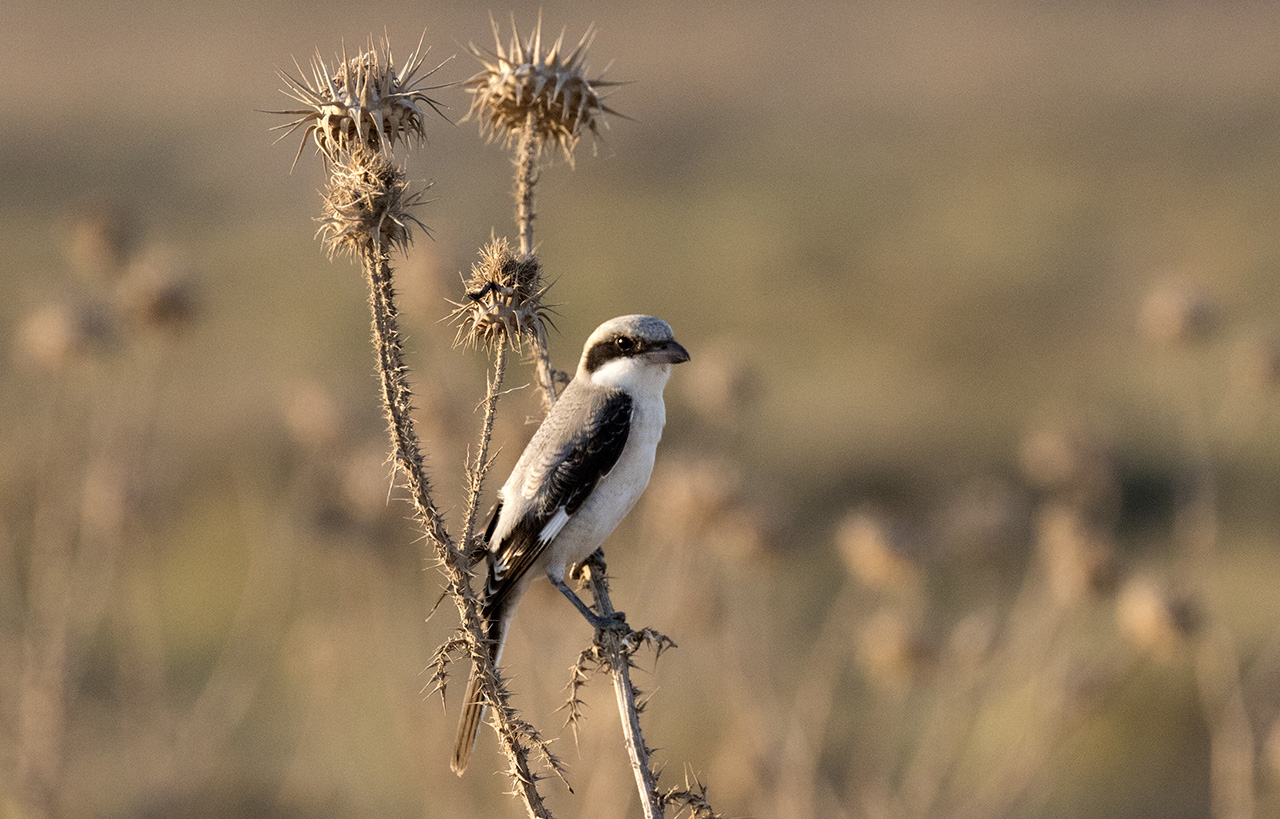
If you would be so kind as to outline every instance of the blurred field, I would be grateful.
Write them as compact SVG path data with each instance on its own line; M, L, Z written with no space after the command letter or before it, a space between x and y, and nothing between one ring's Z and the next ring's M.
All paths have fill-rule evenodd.
M607 546L616 605L680 644L637 681L656 694L645 718L670 786L696 773L724 815L757 817L1262 817L1280 812L1280 231L1280 5L1236 3L876 3L540 4L550 29L600 27L590 64L625 84L609 100L622 113L597 149L548 167L539 191L538 239L558 309L555 364L571 369L584 336L604 318L639 311L666 317L694 357L668 387L668 428L650 492ZM439 593L387 470L360 274L312 241L322 175L309 150L290 175L294 140L272 146L266 110L285 106L273 68L386 31L402 56L425 28L444 82L472 74L466 42L489 43L486 10L464 3L279 6L231 2L167 9L122 2L17 6L0 35L0 71L16 98L0 110L0 221L5 239L0 371L0 818L37 819L24 783L44 781L53 817L518 816L487 733L464 780L447 770L457 704L426 696L428 657L453 626L448 609L423 624ZM448 299L490 232L512 235L509 158L467 124L431 123L428 147L407 155L410 176L434 184L419 217L432 229L399 264L420 418L444 506L459 509L459 475L485 378L480 355L449 350ZM552 590L530 593L504 656L529 720L555 736L569 670L590 632ZM548 782L557 816L639 816L605 679L596 680L579 751L567 730L559 742L576 794ZM537 397L523 389L504 400L497 474L505 475L537 420ZM115 213L128 228L122 257L93 272L94 237ZM457 120L467 99L452 88L439 93ZM527 27L539 4L511 7Z

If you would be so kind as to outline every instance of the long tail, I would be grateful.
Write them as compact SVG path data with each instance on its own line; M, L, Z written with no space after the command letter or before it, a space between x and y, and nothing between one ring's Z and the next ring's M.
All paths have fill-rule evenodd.
M485 706L480 691L480 681L477 667L472 667L465 696L451 764L452 771L460 777L464 774L476 741L479 726L484 714ZM486 612L486 633L495 666L500 659L510 619L509 606L500 612Z

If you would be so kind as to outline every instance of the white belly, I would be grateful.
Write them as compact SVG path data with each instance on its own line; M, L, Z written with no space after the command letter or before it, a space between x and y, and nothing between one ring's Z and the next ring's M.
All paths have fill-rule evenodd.
M635 405L627 442L614 468L600 480L587 500L555 539L553 552L560 563L547 565L547 572L561 577L566 567L584 560L598 548L632 508L647 485L653 468L656 450L665 422L665 409L661 400L655 402L639 402Z

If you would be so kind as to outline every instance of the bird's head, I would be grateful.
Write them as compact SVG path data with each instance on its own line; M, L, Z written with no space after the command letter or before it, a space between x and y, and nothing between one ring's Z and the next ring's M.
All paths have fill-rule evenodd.
M663 320L647 315L629 315L612 319L599 326L585 343L576 377L590 379L593 384L635 392L654 387L660 392L669 375L671 365L688 361L689 353L675 340L671 327Z

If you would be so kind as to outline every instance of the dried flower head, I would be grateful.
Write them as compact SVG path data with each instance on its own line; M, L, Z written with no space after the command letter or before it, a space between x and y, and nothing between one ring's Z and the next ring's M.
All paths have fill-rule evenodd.
M495 42L494 52L487 52L472 44L471 51L484 68L463 84L472 95L472 102L466 118L477 118L482 132L490 139L499 138L507 145L524 129L531 128L539 143L551 142L559 145L569 161L582 134L587 130L597 137L605 114L620 115L606 105L598 89L619 84L586 77L585 58L595 35L595 27L589 27L575 48L562 54L564 30L547 51L543 51L541 16L532 34L521 40L513 16L511 40L504 49L497 24L491 19Z
M869 588L885 591L912 592L918 589L922 579L920 567L900 527L881 516L867 510L851 511L840 524L836 536L837 546L849 572Z
M858 659L869 679L886 688L900 689L909 683L914 676L927 669L935 658L936 651L921 629L897 613L890 610L882 610L867 621L858 636Z
M1165 585L1147 577L1135 577L1127 583L1118 596L1116 614L1120 630L1138 647L1155 653L1159 656L1167 658L1199 627L1202 618L1200 609L1192 598L1174 594Z
M126 213L120 208L109 203L97 202L89 205L74 216L69 228L66 250L70 264L74 271L88 279L105 279L117 276L123 269L134 239L133 227Z
M1062 603L1074 603L1085 599L1089 594L1106 590L1114 578L1114 555L1108 534L1098 526L1090 522L1079 509L1071 505L1050 503L1037 515L1035 544L1046 571L1050 587L1055 597Z
M178 331L189 325L197 313L198 303L195 282L186 264L168 250L153 248L140 258L135 260L117 286L117 298L123 313L134 327L151 330Z
M481 344L492 349L497 345L508 342L514 349L521 349L523 339L533 340L545 337L551 306L544 303L543 298L551 285L542 283L541 267L535 256L514 255L507 240L501 238L491 240L480 252L480 260L472 266L470 278L464 281L465 302L452 302L456 307L451 317L458 325L455 345L477 346Z
M379 151L359 146L355 151L344 155L331 171L324 198L323 215L318 219L325 243L331 255L340 249L357 256L371 239L376 248L406 249L411 240L410 223L415 223L425 231L426 227L409 212L411 208L422 202L421 192L411 192L404 172Z
M38 309L21 324L16 341L18 359L61 372L94 354L107 350L116 341L116 329L111 315L99 305L54 303Z
M1205 289L1195 282L1174 280L1162 283L1149 293L1142 306L1139 318L1141 328L1147 338L1156 343L1172 347L1205 340L1211 337L1221 324L1221 307Z
M295 164L310 136L326 161L334 161L338 154L362 146L389 154L400 137L408 144L424 135L424 105L444 117L440 104L425 93L445 85L423 86L424 82L441 67L443 63L418 76L427 52L420 41L417 49L409 55L402 69L397 70L388 39L383 38L376 46L371 36L365 51L349 59L344 44L342 54L332 71L318 51L311 62L311 79L296 62L298 79L283 71L277 72L286 85L282 92L303 104L303 108L268 113L295 115L298 119L270 130L286 129L281 140L299 128L305 128L303 139L294 160Z

